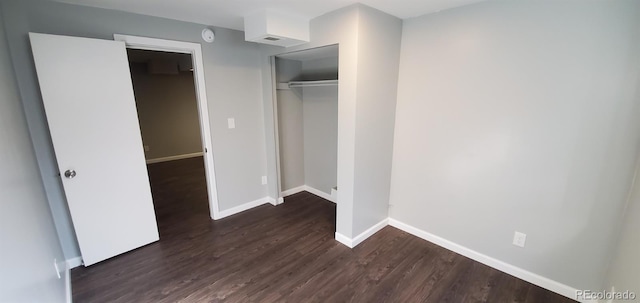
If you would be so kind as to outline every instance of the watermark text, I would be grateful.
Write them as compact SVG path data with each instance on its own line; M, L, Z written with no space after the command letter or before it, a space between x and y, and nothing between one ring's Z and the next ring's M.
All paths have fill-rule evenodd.
M635 300L637 295L633 292L628 290L624 291L609 291L603 290L599 291L587 290L576 290L576 299L581 300Z

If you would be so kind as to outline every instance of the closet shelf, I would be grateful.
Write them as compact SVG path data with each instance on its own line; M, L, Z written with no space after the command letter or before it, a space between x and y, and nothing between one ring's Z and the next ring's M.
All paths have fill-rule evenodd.
M279 83L278 85L278 89L296 88L305 87L313 87L330 86L334 86L338 85L338 80L314 80L312 81L291 81L287 83Z

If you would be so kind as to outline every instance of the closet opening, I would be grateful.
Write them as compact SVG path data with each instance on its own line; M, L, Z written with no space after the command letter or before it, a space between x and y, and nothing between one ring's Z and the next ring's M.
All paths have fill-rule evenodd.
M188 221L192 222L196 217L208 219L210 213L207 189L207 182L197 95L191 54L135 49L127 50L140 128L156 217L161 238L168 237L180 222Z
M275 81L274 111L276 124L276 143L278 186L281 201L293 201L310 193L323 199L337 203L337 153L338 131L338 68L339 64L338 45L332 45L283 54L272 57L272 63Z

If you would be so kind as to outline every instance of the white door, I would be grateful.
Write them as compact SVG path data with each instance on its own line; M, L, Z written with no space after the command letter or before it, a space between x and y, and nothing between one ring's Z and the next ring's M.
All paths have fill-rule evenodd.
M84 264L90 265L155 241L159 238L148 178L126 50L124 42L30 33L30 39L44 105L58 165Z

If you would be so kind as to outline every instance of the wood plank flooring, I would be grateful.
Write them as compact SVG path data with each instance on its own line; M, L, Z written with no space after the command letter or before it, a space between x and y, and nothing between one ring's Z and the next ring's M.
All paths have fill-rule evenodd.
M148 165L160 233L160 241L86 268L72 269L73 302L399 302L574 302L566 298L503 273L391 227L385 228L352 250L335 241L335 204L305 192L287 197L284 204L278 206L264 205L224 219L213 221L209 218L202 157Z

